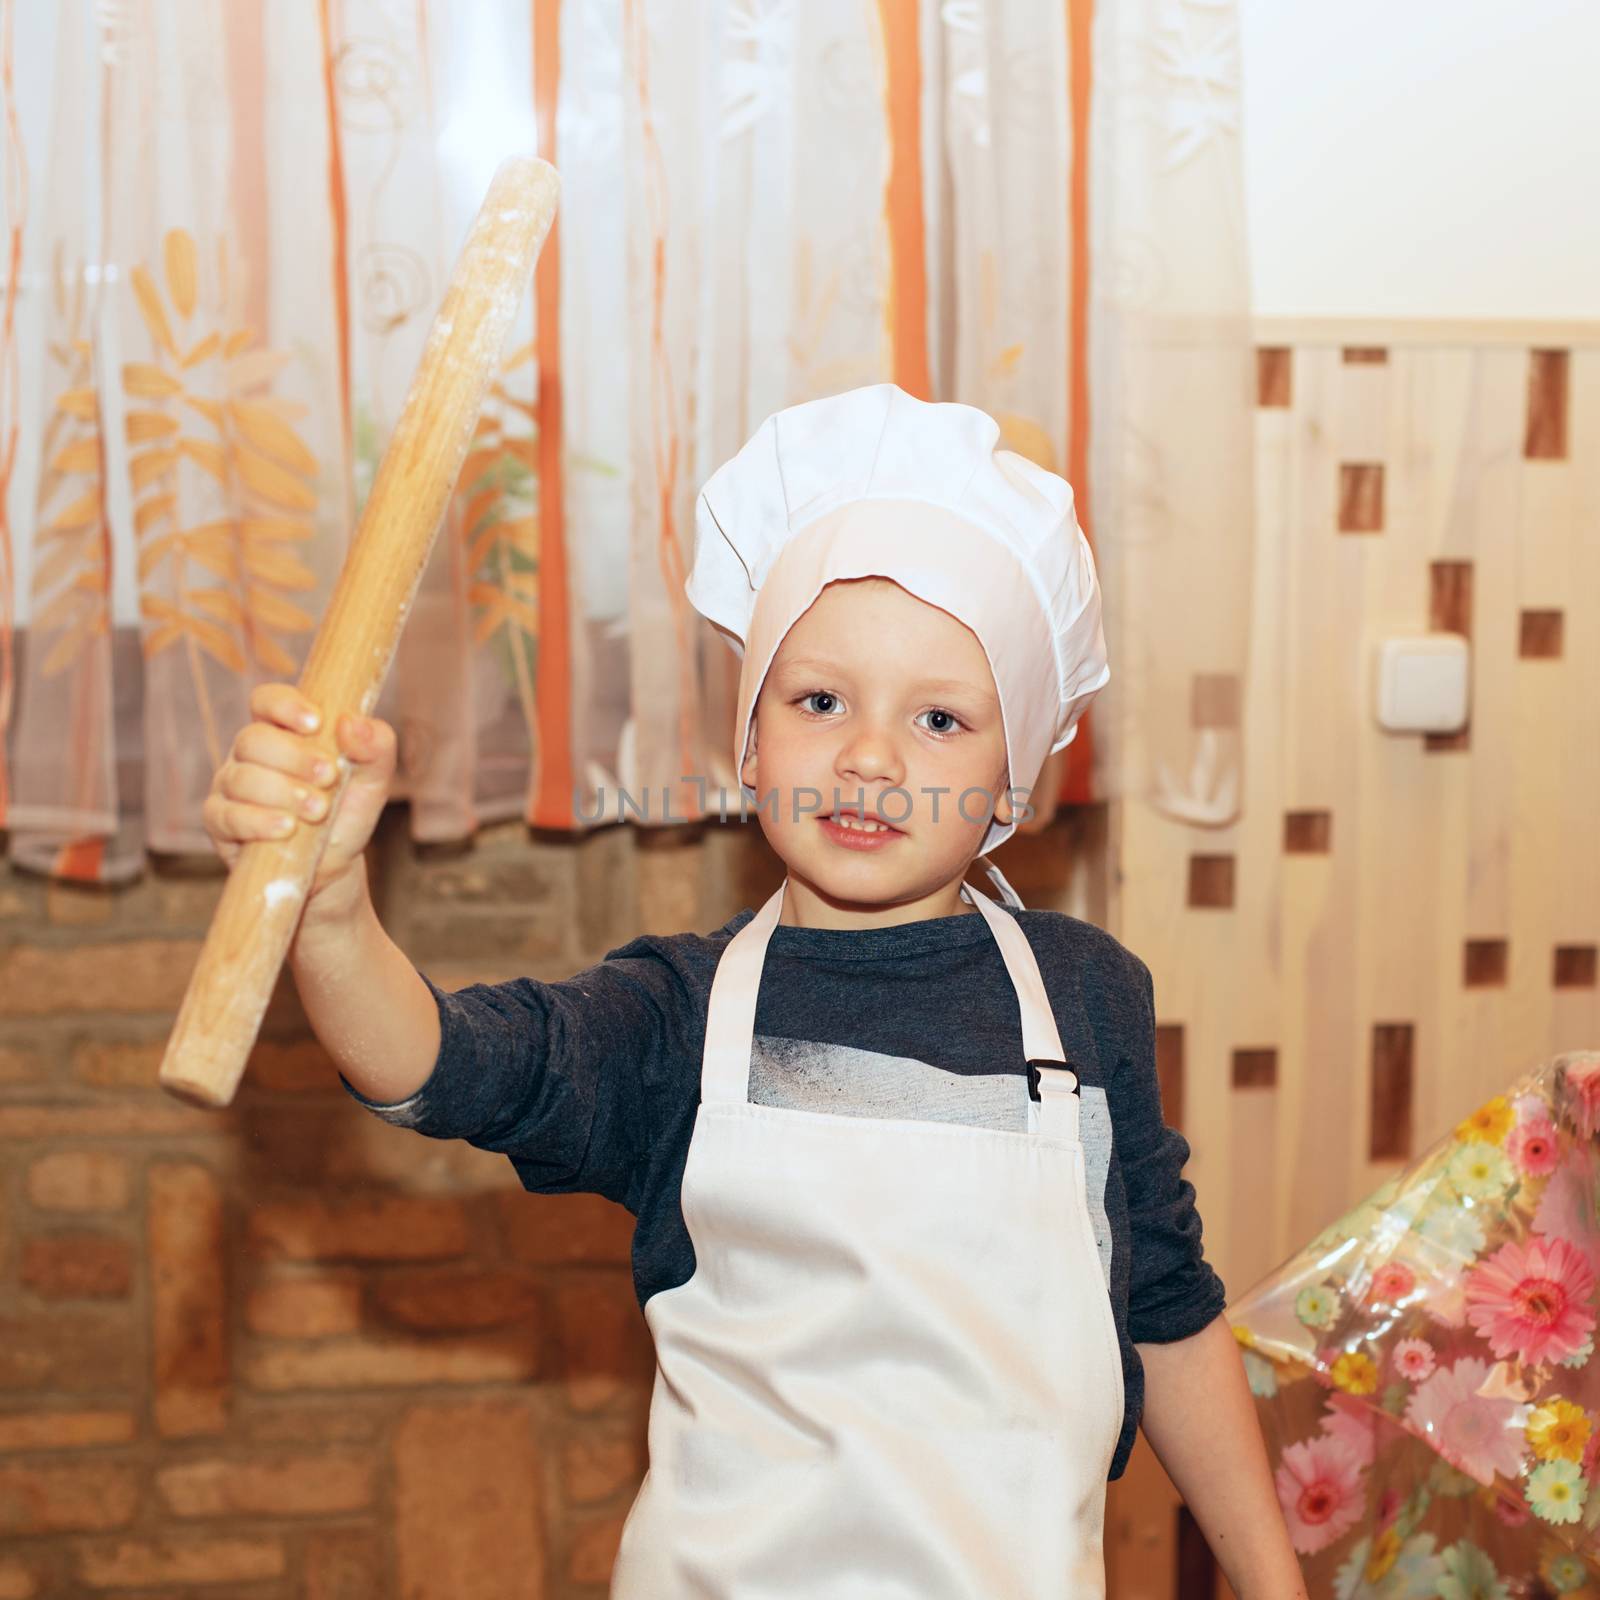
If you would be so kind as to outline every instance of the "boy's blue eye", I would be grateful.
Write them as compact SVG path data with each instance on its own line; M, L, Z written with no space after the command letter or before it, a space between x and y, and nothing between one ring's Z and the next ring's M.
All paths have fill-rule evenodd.
M811 691L797 697L796 703L813 715L830 716L838 702L838 697L830 691ZM953 737L965 726L956 715L943 708L934 707L920 714L927 717L941 719L941 726L928 727L927 731L937 737L947 739ZM830 703L819 710L810 704L817 701Z

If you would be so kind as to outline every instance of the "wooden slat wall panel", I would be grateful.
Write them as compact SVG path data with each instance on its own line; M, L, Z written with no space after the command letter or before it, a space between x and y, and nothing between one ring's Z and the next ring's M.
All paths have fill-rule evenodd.
M1257 365L1257 520L1250 672L1243 686L1198 679L1188 708L1195 729L1231 731L1242 704L1243 815L1221 830L1178 824L1143 801L1137 734L1117 741L1127 770L1111 819L1110 927L1153 970L1163 1095L1190 1142L1207 1252L1235 1297L1513 1076L1554 1050L1600 1046L1600 722L1591 708L1600 673L1600 346L1580 345L1556 360L1499 336L1445 345L1392 328L1386 341L1356 330L1260 350ZM1470 723L1461 735L1390 735L1374 719L1372 652L1379 637L1436 626L1466 630L1471 640ZM1166 1513L1176 1495L1143 1443L1108 1503L1109 1592L1173 1600L1181 1539Z
M1600 346L1540 352L1499 340L1434 346L1414 338L1384 344L1357 337L1261 349L1258 359L1257 565L1250 678L1243 685L1197 680L1190 710L1195 729L1232 728L1243 700L1245 814L1224 830L1181 825L1132 797L1120 804L1114 931L1153 968L1165 1080L1181 1109L1211 1257L1235 1294L1530 1062L1558 1048L1600 1045L1600 836L1592 817L1600 782L1600 726L1590 711L1600 652ZM1459 628L1472 641L1470 723L1460 736L1389 735L1373 716L1372 648L1381 636L1435 627Z

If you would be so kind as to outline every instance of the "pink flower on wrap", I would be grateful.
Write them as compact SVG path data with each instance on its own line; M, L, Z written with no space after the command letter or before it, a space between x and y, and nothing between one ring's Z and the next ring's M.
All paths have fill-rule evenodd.
M1566 1240L1531 1237L1525 1243L1509 1242L1473 1269L1466 1282L1467 1317L1472 1326L1487 1339L1497 1358L1514 1354L1529 1364L1562 1359L1575 1353L1595 1327L1595 1318L1587 1303L1595 1285L1595 1273L1582 1253Z
M1412 1269L1402 1262L1391 1261L1378 1268L1374 1274L1367 1290L1367 1300L1372 1303L1397 1304L1411 1294L1416 1285L1416 1276Z
M1396 1372L1407 1381L1420 1382L1431 1376L1436 1364L1435 1352L1431 1344L1422 1338L1414 1337L1400 1341L1392 1350L1392 1363Z
M1592 1268L1600 1272L1600 1218L1596 1209L1596 1197L1600 1190L1600 1154L1591 1146L1573 1146L1548 1180L1530 1225L1536 1234L1565 1239L1581 1252Z
M1444 1459L1482 1484L1491 1484L1496 1473L1514 1480L1520 1469L1524 1434L1514 1419L1519 1408L1517 1401L1483 1396L1477 1392L1489 1375L1489 1362L1467 1356L1450 1368L1441 1368L1414 1392L1406 1410L1406 1420Z
M1593 1138L1600 1125L1600 1053L1577 1061L1569 1061L1562 1070L1565 1092L1566 1109L1579 1133L1586 1139Z
M1365 1504L1361 1466L1344 1445L1323 1434L1285 1448L1275 1478L1277 1493L1294 1549L1303 1554L1315 1553L1338 1539L1359 1521Z
M1530 1521L1530 1515L1524 1504L1519 1500L1512 1500L1498 1494L1493 1497L1493 1509L1498 1520L1508 1528L1518 1528Z
M1329 1407L1321 1422L1322 1435L1342 1445L1362 1469L1370 1466L1376 1455L1376 1417L1370 1405L1348 1394L1334 1393L1329 1398Z
M1581 1459L1581 1471L1586 1478L1592 1480L1600 1475L1600 1429L1591 1432L1583 1451Z
M1376 1526L1381 1531L1394 1522L1404 1502L1403 1497L1398 1489L1391 1486L1382 1491L1376 1510Z
M1558 1165L1560 1154L1556 1127L1547 1118L1541 1116L1519 1123L1508 1136L1505 1148L1517 1168L1527 1177L1546 1177Z

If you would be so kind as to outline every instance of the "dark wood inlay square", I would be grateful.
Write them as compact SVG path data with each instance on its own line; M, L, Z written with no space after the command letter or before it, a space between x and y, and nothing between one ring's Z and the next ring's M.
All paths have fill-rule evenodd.
M1232 1060L1232 1084L1235 1089L1254 1089L1275 1087L1277 1080L1277 1052L1275 1048L1243 1048L1234 1050Z
M1382 533L1384 522L1384 466L1380 463L1341 463L1340 470L1338 513L1338 530L1345 533Z
M1433 631L1452 632L1471 638L1474 584L1474 563L1462 561L1442 561L1430 563L1430 627ZM1469 720L1463 728L1450 733L1428 733L1423 736L1425 752L1458 751L1470 748L1471 719L1469 709Z
M1292 371L1292 353L1289 347L1257 347L1257 403L1260 408L1287 408L1291 405Z
M1414 1028L1410 1023L1375 1023L1372 1038L1372 1070L1369 1121L1369 1158L1373 1160L1409 1159L1412 1151Z
M1231 855L1191 855L1190 861L1188 903L1191 908L1210 909L1226 909L1234 906L1235 858Z
M1508 964L1508 943L1504 940L1467 940L1464 946L1463 980L1466 987L1487 987L1504 986L1507 980Z
M1532 460L1565 460L1568 455L1569 355L1567 350L1531 350L1530 355L1525 443L1525 458Z
M1325 854L1331 851L1331 812L1326 810L1285 812L1284 849L1286 853L1305 854Z
M1563 655L1564 632L1564 613L1560 610L1523 610L1520 615L1519 655L1525 659L1558 659Z
M1554 986L1560 988L1594 988L1597 983L1597 971L1600 967L1600 947L1592 945L1556 946L1554 954Z

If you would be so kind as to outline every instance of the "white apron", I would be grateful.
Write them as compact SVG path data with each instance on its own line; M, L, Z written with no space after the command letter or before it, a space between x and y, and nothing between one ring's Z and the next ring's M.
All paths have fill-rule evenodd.
M623 1531L610 1591L614 1600L1080 1600L1105 1595L1102 1548L1105 1484L1123 1417L1123 1377L1115 1324L1093 1237L1078 1130L1078 1099L1033 952L1016 920L971 886L964 890L996 936L1019 1001L1026 1058L1036 1064L1041 1101L1029 1101L1029 1131L800 1111L747 1101L758 982L785 890L781 887L724 950L711 987L699 1106L681 1187L682 1210L697 1260L691 1278L646 1303L658 1361L648 1431L650 1465ZM949 1025L961 1027L961 996L950 995Z

